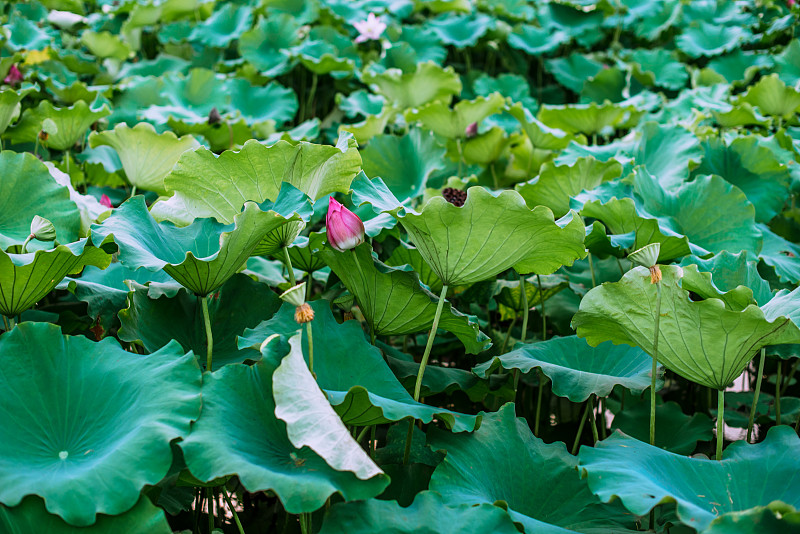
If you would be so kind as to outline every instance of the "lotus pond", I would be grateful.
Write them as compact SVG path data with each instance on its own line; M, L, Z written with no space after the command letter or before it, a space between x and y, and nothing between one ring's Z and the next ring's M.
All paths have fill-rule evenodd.
M800 206L800 44L796 1L656 0L36 0L3 4L0 13L0 424L0 533L287 533L581 533L758 534L800 532Z

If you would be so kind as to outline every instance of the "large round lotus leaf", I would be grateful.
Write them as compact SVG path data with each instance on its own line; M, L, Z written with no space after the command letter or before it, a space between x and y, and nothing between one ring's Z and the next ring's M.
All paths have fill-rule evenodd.
M395 534L427 534L434 532L441 534L471 534L475 533L514 534L518 533L510 517L502 508L485 503L475 506L467 504L448 503L436 492L424 491L416 495L411 506L403 508L396 501L375 499L350 503L342 503L334 505L326 516L320 534L372 534L378 532L391 532Z
M193 475L203 481L236 474L243 485L250 492L271 490L276 494L289 513L311 512L321 507L330 495L338 492L347 500L367 499L379 495L388 484L386 477L377 476L367 480L359 480L354 473L334 470L318 455L307 447L296 449L289 440L286 424L275 416L275 403L273 399L273 364L263 360L252 366L230 365L213 374L205 373L203 380L203 408L200 418L193 424L191 434L179 444L184 453L186 464Z
M758 107L763 112L769 115L786 119L790 118L800 106L800 92L792 87L788 87L776 74L763 77L757 84L751 86L746 93L739 98L739 102L746 102Z
M0 505L0 530L6 534L105 534L111 532L162 534L171 534L172 530L169 526L163 509L154 506L147 497L142 496L134 507L121 515L98 515L95 523L87 527L72 526L56 515L48 513L42 500L34 496L28 496L18 506L11 508Z
M311 232L308 237L301 236L296 239L288 249L293 268L306 272L312 272L320 270L326 265L315 251L317 251L323 247L326 237L326 232ZM278 259L285 264L285 255L279 254Z
M614 128L620 126L622 122L628 118L629 114L637 112L633 106L624 106L609 102L598 104L593 102L586 104L554 105L543 105L538 112L538 117L542 122L551 127L560 129L573 134L582 133L590 135L596 134L607 128Z
M444 68L432 62L425 62L417 65L417 69L412 72L404 73L398 69L390 69L381 73L374 73L368 70L362 74L363 82L374 87L376 93L384 96L393 107L402 110L419 107L429 102L438 100L449 103L454 95L460 94L462 86L459 76L451 67Z
M545 342L518 345L516 349L477 366L473 370L478 376L485 378L500 366L506 369L520 369L524 374L538 368L551 380L553 393L574 402L584 402L592 394L602 398L608 396L616 385L621 385L638 394L650 387L652 360L646 353L637 347L618 346L608 342L592 347L584 340L575 336L549 339ZM659 375L656 386L659 390L663 386L663 379Z
M699 22L698 24L687 29L675 39L677 47L692 58L716 56L734 49L742 43L750 41L752 37L751 32L745 28L705 22Z
M790 86L795 86L800 79L800 39L794 38L781 53L773 57L775 65L774 70L782 81Z
M92 124L111 113L106 105L96 111L92 110L88 104L83 101L79 101L71 107L65 108L55 108L48 100L44 100L35 108L30 108L24 112L19 122L12 128L6 132L7 137L15 142L34 142L42 129L44 120L49 119L55 123L57 131L51 132L48 140L42 143L47 147L62 150L71 150L76 143L82 140L86 132Z
M30 86L19 90L7 89L0 91L0 136L8 127L20 114L20 103L27 95L35 90L35 86L30 88Z
M411 109L404 115L409 123L416 121L420 122L422 127L440 136L452 139L463 138L467 137L467 128L474 123L478 123L487 117L500 111L505 103L505 99L497 91L486 97L479 97L473 100L463 100L459 102L451 109L445 102L432 102L419 109Z
M773 294L768 283L758 273L757 262L745 251L735 254L724 251L708 259L704 260L694 256L687 257L681 262L681 266L697 265L700 270L712 273L713 277L713 284L722 292L730 291L741 285L750 288L753 292L753 297L761 307L773 298Z
M236 216L233 225L225 225L210 219L199 220L184 228L178 228L169 223L157 223L149 214L143 196L136 196L114 210L112 215L101 224L92 226L92 240L97 244L111 237L120 248L119 260L130 269L144 268L153 271L162 269L182 285L198 295L205 296L218 288L244 265L250 254L267 233L296 218L286 219L272 211L262 212L255 203L247 202L243 211Z
M534 117L530 111L520 103L517 103L507 108L507 112L512 116L518 120L534 149L553 150L559 150L565 148L575 137L561 130L547 126Z
M367 176L380 176L384 182L400 200L417 197L422 194L428 180L435 171L444 169L445 148L438 145L432 134L427 134L415 128L407 135L401 137L389 135L380 135L371 139L368 146L362 150L363 169Z
M30 234L30 225L33 218L38 215L51 221L55 225L58 242L66 243L78 240L81 222L78 206L70 199L69 190L56 182L45 165L30 153L16 153L12 151L1 151L0 156L0 207L0 249L5 250L13 244L22 244ZM37 248L37 241L32 241L29 245L29 250ZM42 243L39 247L46 245Z
M593 78L603 70L603 64L587 56L578 53L574 53L566 57L551 59L545 62L546 67L553 75L560 84L576 93L580 93L582 91L585 81Z
M771 56L756 52L743 52L740 48L725 56L718 57L709 62L708 67L720 74L730 83L737 83L746 84L750 82L757 72L769 68L774 64Z
M762 234L763 240L763 246L758 256L768 265L774 268L775 272L780 280L785 282L796 283L800 282L800 245L787 240L771 231L769 227L763 224L759 224L758 227Z
M439 38L444 45L452 45L457 48L462 48L474 46L483 35L495 25L495 20L491 17L482 13L475 13L467 15L457 15L449 13L428 21L428 25Z
M420 285L418 276L412 271L388 266L373 258L369 244L363 244L350 251L340 252L325 247L319 254L355 297L369 327L376 335L407 335L430 330L433 322L438 299ZM468 353L479 353L490 346L490 341L469 318L456 310L449 304L444 305L438 328L451 332L461 340Z
M722 461L686 457L665 451L617 432L593 448L583 447L579 453L580 467L588 478L589 487L603 502L618 498L627 509L642 517L659 503L677 502L677 517L685 524L702 532L717 517L730 512L738 512L780 501L796 508L800 505L800 464L796 461L800 450L800 440L789 425L771 428L765 441L755 445L740 441L733 443L725 450Z
M754 205L756 213L756 221L767 223L782 210L788 196L791 180L789 168L783 165L769 148L759 145L755 137L737 137L727 145L721 139L710 137L703 144L705 155L701 164L694 170L694 174L714 174L720 176L743 191L749 201Z
M429 489L441 493L446 501L473 504L502 502L515 522L523 525L526 532L540 534L563 534L574 531L628 532L634 522L619 504L603 505L576 471L577 458L567 453L564 443L546 444L532 434L526 422L516 417L514 405L508 403L497 412L485 415L481 427L472 434L454 434L431 429L429 433L429 442L434 449L447 450L446 458L438 465L431 478Z
M738 377L755 353L763 346L800 341L800 329L786 317L767 318L765 312L753 304L741 311L727 310L722 300L713 298L697 302L690 300L688 291L680 287L683 269L676 266L661 266L663 278L661 283L662 301L659 331L658 360L669 369L694 382L717 389L724 389ZM591 346L607 341L640 347L652 356L653 350L656 292L656 284L651 284L649 271L642 267L636 267L625 274L618 283L606 283L591 290L583 299L572 323L580 337L585 337ZM689 265L686 270L697 268Z
M702 530L702 534L759 534L778 533L795 534L800 531L800 512L794 507L777 501L765 506L759 506L740 512L730 512L722 515L713 520L707 529Z
M262 202L266 200L276 200L283 182L288 182L315 201L334 192L348 193L351 182L361 168L361 157L354 142L342 137L337 146L319 145L305 142L295 143L280 141L268 147L254 140L248 141L240 151L225 151L219 156L204 148L185 153L165 180L166 189L175 194L169 199L153 206L153 217L175 220L174 214L187 214L192 218L212 217L223 223L231 223L246 201ZM184 220L186 216L178 216L177 221Z
M551 52L570 39L565 32L559 30L551 31L535 26L524 24L517 27L507 36L508 44L513 48L524 51L526 54L536 56Z
M192 355L186 355L176 342L145 358L123 350L117 341L109 338L97 343L82 337L63 336L57 326L43 323L22 323L0 338L0 391L0 425L5 430L0 446L0 476L5 482L0 489L0 503L14 507L27 495L37 494L44 499L47 510L73 525L86 526L94 523L96 514L116 515L128 510L138 501L140 489L147 484L155 484L165 475L172 461L170 441L188 434L190 422L200 414L200 371Z
M201 24L196 25L189 36L189 40L199 42L207 46L222 48L226 47L232 40L237 39L247 30L251 27L252 19L252 9L248 6L238 6L231 4L225 4Z
M320 75L329 74L335 77L346 75L356 69L356 62L351 58L341 56L342 52L332 43L321 40L313 40L310 38L292 48L292 54L299 59L300 63L307 69L315 74Z
M292 120L296 115L298 108L298 100L294 91L275 82L271 82L263 87L252 86L247 80L240 78L230 80L228 86L231 92L232 105L250 122L274 121L279 125Z
M120 62L124 61L132 55L132 48L118 36L106 31L98 32L87 30L81 34L80 41L91 53L99 59L112 58Z
M671 51L664 49L649 50L645 49L637 49L631 53L628 59L634 64L633 74L638 80L646 85L655 85L672 90L678 90L685 87L689 75L684 64L677 60Z
M8 317L14 317L31 307L56 287L65 275L79 273L88 264L104 269L111 263L111 256L102 250L87 244L86 239L67 245L60 245L53 249L24 254L9 254L0 250L0 313Z
M690 165L698 163L703 158L703 151L697 138L691 132L679 125L663 126L655 122L646 122L642 128L642 135L633 154L636 164L644 165L648 172L659 179L659 183L666 189L672 190L683 184L689 177Z
M131 128L125 124L119 124L112 130L99 133L93 132L89 137L89 146L93 148L103 145L112 147L118 154L127 178L130 183L138 188L155 192L161 195L166 194L164 179L183 152L198 147L199 143L191 135L179 138L172 132L157 133L150 123L140 123Z
M253 29L243 33L238 42L238 50L242 57L258 69L266 76L274 77L284 73L289 67L289 56L286 50L297 44L298 36L297 31L301 25L290 14L281 14L261 18Z
M518 271L525 273L549 274L565 264L570 265L585 254L583 243L585 231L579 217L574 216L572 221L563 228L556 224L551 210L543 206L530 210L516 191L505 191L496 196L481 187L471 187L467 192L467 199L463 207L457 207L441 197L432 198L418 215L409 213L398 217L422 256L446 285L471 284L494 276L512 266L518 266Z
M227 90L224 76L204 68L192 68L187 75L175 73L168 73L163 79L162 95L165 99L164 105L152 106L144 115L149 118L160 118L163 123L170 114L178 119L182 119L192 123L206 122L210 111L215 108L221 113L227 111L230 106L230 97Z
M177 340L186 351L193 351L195 355L205 355L207 346L203 316L199 299L183 288L172 298L158 295L153 298L148 287L133 283L128 308L120 312L119 317L122 326L118 334L120 339L126 341L140 340L147 351L154 352L167 345L173 340ZM244 274L238 274L229 279L209 300L208 305L213 338L213 364L215 370L228 363L240 363L248 359L260 359L260 353L250 350L238 350L237 338L247 328L251 328L272 317L281 305L280 299L268 286L254 281Z
M540 169L538 177L526 183L517 185L516 189L525 200L527 205L531 207L542 205L549 207L557 218L569 213L570 199L584 190L591 190L603 183L620 177L622 173L622 165L614 159L602 162L590 157L580 158L570 165L557 165L552 162L546 162Z
M331 313L328 301L318 300L310 303L316 318L311 322L314 345L314 371L317 376L317 381L340 416L346 424L362 426L398 421L409 416L427 423L435 417L457 432L472 431L480 422L480 417L453 412L449 410L416 402L395 376L384 360L379 350L368 342L359 324L353 320L338 324ZM301 327L294 320L295 307L286 303L272 319L246 331L239 341L239 347L259 347L270 335L292 336ZM304 333L303 346L305 356L308 361L308 341Z
M422 256L416 248L404 242L401 242L384 262L388 265L399 267L407 265L416 273L422 283L435 294L440 294L442 287L441 280L426 262Z

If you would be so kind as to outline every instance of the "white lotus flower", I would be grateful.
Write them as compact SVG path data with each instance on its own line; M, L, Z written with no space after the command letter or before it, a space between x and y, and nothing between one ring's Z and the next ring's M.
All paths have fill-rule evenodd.
M381 35L388 26L379 18L374 15L376 14L370 13L365 21L358 21L353 24L356 29L359 33L359 35L355 40L356 43L361 43L370 40L379 40Z

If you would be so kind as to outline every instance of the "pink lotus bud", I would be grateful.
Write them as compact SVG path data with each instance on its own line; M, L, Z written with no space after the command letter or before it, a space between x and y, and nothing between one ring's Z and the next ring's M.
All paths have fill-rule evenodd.
M365 229L363 223L358 216L346 208L340 203L331 197L329 201L329 206L326 218L327 237L330 245L338 251L342 252L353 248L364 242Z
M796 4L795 0L787 0L787 6L790 8L794 7Z
M113 207L112 203L110 199L106 194L102 194L100 201L98 202L105 207L113 209Z
M478 122L474 122L467 126L465 133L466 138L471 138L476 136L478 132Z
M9 70L7 75L4 80L4 83L14 86L19 84L23 79L23 75L15 64L12 64Z

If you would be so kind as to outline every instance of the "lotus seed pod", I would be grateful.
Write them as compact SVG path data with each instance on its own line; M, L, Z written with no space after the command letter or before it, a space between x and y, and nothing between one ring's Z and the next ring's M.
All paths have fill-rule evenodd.
M280 298L285 302L287 302L297 307L305 305L306 281L292 287L280 295Z
M48 242L56 240L56 230L51 221L37 215L32 220L30 228L30 235L34 238L40 241L44 241Z

